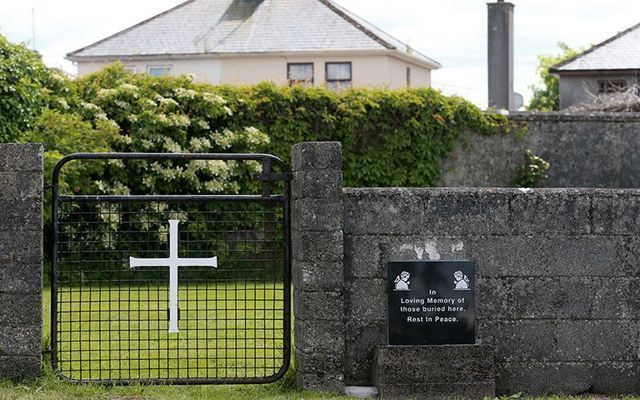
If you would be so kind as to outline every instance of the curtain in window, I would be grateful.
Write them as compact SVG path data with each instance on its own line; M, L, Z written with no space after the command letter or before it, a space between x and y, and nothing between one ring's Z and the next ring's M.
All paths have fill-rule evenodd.
M352 79L352 72L350 63L327 63L327 80L331 81L332 80L339 80L343 81Z
M313 79L313 64L289 64L289 80L293 82L298 82L302 81L307 82L311 82Z

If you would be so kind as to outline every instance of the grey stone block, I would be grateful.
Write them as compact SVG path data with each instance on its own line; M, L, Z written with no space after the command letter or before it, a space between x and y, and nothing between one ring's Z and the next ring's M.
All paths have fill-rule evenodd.
M295 320L295 348L307 354L314 353L335 354L333 355L344 354L345 342L344 334L345 330L344 321L323 321L309 320L311 321Z
M42 171L43 167L43 146L40 144L0 144L0 171Z
M292 167L293 171L311 171L323 169L342 169L342 146L340 142L305 142L292 146Z
M344 296L342 291L322 292L311 292L300 290L296 290L294 294L294 314L296 319L308 321L310 320L319 321L325 320L336 321L344 321Z
M567 318L590 318L595 300L598 282L605 278L581 278L569 277L562 279L542 278L508 278L500 279L484 278L476 280L476 315L478 319L514 319Z
M383 321L367 322L367 325L361 325L361 321L348 320L346 328L346 340L345 381L347 385L362 386L372 386L374 383L373 371L374 373L374 350L376 347L388 344L387 335L387 324Z
M42 287L42 266L41 262L33 262L27 263L12 261L4 261L0 260L0 292L24 292L39 293Z
M533 362L500 362L497 367L496 384L496 391L498 396L520 393L535 396L542 396L550 394L558 395L562 394L575 395L588 392L592 387L593 368L591 363Z
M0 269L2 269L2 265L4 261L12 261L24 263L40 263L43 256L43 240L42 225L32 227L19 227L16 229L0 231ZM20 230L24 228L33 230Z
M406 384L382 384L378 386L379 395L381 399L408 400L424 399L437 400L464 399L480 399L495 398L495 381L489 382L475 382L471 383L465 382L452 384L446 383Z
M376 279L357 279L347 283L347 302L349 311L348 315L349 319L365 321L377 321L385 319L386 313L387 295L386 280Z
M26 357L22 356L6 356L0 355L0 375L4 378L19 380L38 378L42 375L42 360L40 355L36 356L30 356Z
M485 320L477 322L477 342L495 347L495 357L498 362L531 360L535 361L556 360L558 348L557 341L556 322L552 320L534 320L504 321Z
M2 189L0 192L0 200L12 200L35 199L42 199L44 189L42 171L29 171L25 172L19 171L0 171L0 186Z
M316 170L312 171L308 171L294 172L291 187L292 198L295 200L304 198L327 199L340 199L342 196L343 186L343 180L342 171L338 170Z
M344 366L344 354L334 354L314 353L308 354L296 349L296 370L303 374L323 374L329 371L338 372L343 370Z
M492 349L488 346L381 346L376 349L374 379L382 398L482 398L495 396L495 369Z
M640 233L640 191L630 191L600 191L594 195L592 211L593 225L593 229L595 234L616 235L631 235Z
M0 231L13 231L26 228L29 229L30 227L41 229L42 225L42 202L34 199L29 199L27 200L10 201L4 200L0 201L0 210L2 210L2 214L0 214Z
M294 285L296 288L308 291L333 291L342 290L344 283L343 263L337 262L327 262L317 261L311 262L294 260L293 265Z
M322 199L305 198L294 201L292 213L292 229L295 231L329 231L342 230L343 226L343 208L341 200L333 201Z
M343 235L342 231L337 230L332 232L310 232L306 231L296 233L292 238L292 246L293 258L298 261L343 262Z
M408 189L346 189L344 193L345 227L345 232L352 234L384 234L388 235L401 234L405 235L418 233L423 228L424 222L424 212L422 196L417 191Z
M634 252L624 238L597 236L570 237L560 236L475 237L464 240L465 252L468 258L476 261L476 273L483 277L544 276L627 276L632 273L637 275L638 269L635 265Z
M408 384L443 383L449 383L452 387L457 383L493 382L495 378L493 347L484 345L452 345L450 346L380 346L376 348L375 357L376 361L375 380L376 384L396 384L400 382Z
M501 189L432 189L427 196L423 231L429 235L440 236L483 235L508 235L511 230L509 218L509 203L513 191Z
M640 392L640 363L636 362L603 362L594 364L591 392L614 395L634 395Z
M521 234L536 235L556 233L577 235L591 233L590 210L592 199L581 190L559 189L537 189L527 193L516 192L511 202L511 217L515 233Z
M5 355L14 355L31 356L41 354L42 350L42 332L39 326L10 326L0 326L0 356Z
M9 326L24 325L36 327L40 326L42 322L41 294L6 293L0 292L0 304L6 305L11 303L12 307L0 307L0 326Z
M378 236L367 236L345 235L344 244L345 259L344 262L346 276L350 277L367 278L384 278L386 274L386 268L381 261L380 254L381 238Z
M638 322L626 320L600 320L598 321L558 321L558 330L557 359L569 361L637 361L640 350L638 338Z
M344 381L344 375L339 372L328 372L323 373L312 374L306 373L298 373L296 377L297 379L297 386L302 389L317 392L343 394L345 386Z

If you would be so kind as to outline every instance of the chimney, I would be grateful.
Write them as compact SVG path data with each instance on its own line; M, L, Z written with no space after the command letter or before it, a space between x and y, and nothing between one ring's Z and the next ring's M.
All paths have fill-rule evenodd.
M513 57L514 39L513 28L514 4L498 0L497 3L488 3L488 80L489 84L488 101L489 107L498 109L515 110L513 83Z

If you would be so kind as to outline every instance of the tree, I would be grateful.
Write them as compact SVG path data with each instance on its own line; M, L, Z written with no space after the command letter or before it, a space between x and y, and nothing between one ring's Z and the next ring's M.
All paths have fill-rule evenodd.
M555 111L559 110L559 78L555 75L550 73L549 69L554 66L579 54L582 51L573 49L563 42L557 43L562 53L555 55L538 55L539 65L538 70L541 86L536 85L530 86L533 91L533 96L527 110L542 111Z

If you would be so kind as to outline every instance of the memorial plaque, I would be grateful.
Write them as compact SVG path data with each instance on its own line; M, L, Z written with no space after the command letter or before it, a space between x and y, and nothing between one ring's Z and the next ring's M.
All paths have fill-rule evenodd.
M420 261L418 262L389 262L388 267L389 319L388 323L389 345L435 345L458 344L475 344L475 285L474 262L470 261Z

